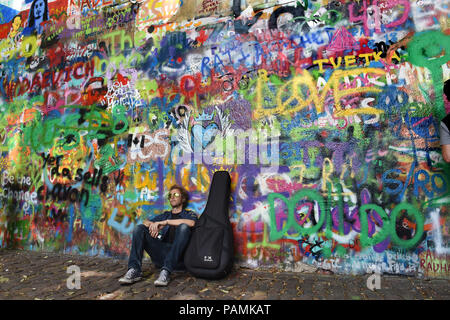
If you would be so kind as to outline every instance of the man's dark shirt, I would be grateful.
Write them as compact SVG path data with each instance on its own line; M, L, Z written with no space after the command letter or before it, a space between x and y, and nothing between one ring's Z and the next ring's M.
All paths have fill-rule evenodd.
M196 214L191 210L187 209L183 209L180 213L174 214L170 211L166 211L161 214L150 219L150 221L155 222L174 219L187 219L192 220L196 222L198 218ZM161 233L162 237L162 241L172 243L174 239L175 235L175 231L176 227L167 225L162 228Z

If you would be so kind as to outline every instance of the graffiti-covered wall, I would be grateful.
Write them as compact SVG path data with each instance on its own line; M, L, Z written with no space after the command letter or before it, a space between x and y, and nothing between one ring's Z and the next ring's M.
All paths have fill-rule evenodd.
M201 214L205 206L214 171L228 170L232 179L230 214L234 232L236 260L240 265L299 271L304 265L353 275L377 271L383 273L448 278L450 274L450 165L443 161L439 143L439 122L450 110L449 102L443 92L443 83L450 78L450 1L364 0L353 1L301 0L146 0L136 1L102 0L27 0L19 1L0 1L0 139L2 143L0 162L0 247L66 252L127 258L134 226L169 209L168 190L175 182L190 191L189 208Z

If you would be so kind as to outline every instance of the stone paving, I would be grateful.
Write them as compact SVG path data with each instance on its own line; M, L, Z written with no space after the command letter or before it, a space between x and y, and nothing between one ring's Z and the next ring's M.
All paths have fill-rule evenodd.
M159 272L148 260L143 263L143 280L134 284L125 286L119 284L118 279L126 273L127 261L118 259L67 254L18 250L0 249L0 299L7 300L123 300L267 300L450 300L450 288L448 279L423 279L401 276L381 275L380 289L372 291L367 288L367 278L371 275L349 275L327 274L320 272L301 273L297 272L273 272L266 270L256 270L239 267L235 267L230 275L224 279L214 281L196 278L189 274L179 272L172 274L172 280L168 287L155 287L153 283ZM71 265L79 266L81 274L79 288L68 289L67 280L73 274L67 271Z

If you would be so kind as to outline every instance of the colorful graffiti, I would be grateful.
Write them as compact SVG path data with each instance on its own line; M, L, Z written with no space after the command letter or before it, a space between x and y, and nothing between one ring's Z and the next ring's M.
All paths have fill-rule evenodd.
M126 258L129 253L132 229L146 218L156 216L169 207L166 196L172 183L183 185L191 195L189 207L200 215L205 206L211 178L216 170L228 170L232 178L231 219L235 236L236 262L251 267L275 267L281 270L295 270L302 264L342 273L357 274L371 272L448 278L450 274L450 166L443 161L439 145L439 120L450 111L450 103L442 91L444 82L450 78L450 1L365 0L357 1L300 0L296 1L255 0L209 1L35 0L19 4L6 1L0 8L0 154L0 246L34 250L49 250Z

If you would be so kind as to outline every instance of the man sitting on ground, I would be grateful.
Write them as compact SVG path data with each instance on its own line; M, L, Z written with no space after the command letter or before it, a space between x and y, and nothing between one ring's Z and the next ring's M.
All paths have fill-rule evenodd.
M148 253L152 261L161 271L159 277L154 283L157 286L167 286L170 280L170 275L175 269L180 270L184 269L183 257L184 251L189 241L191 233L191 229L197 220L197 215L192 211L186 209L188 198L188 191L177 185L170 187L169 196L169 200L172 210L166 211L150 220L146 220L134 229L132 239L132 245L128 265L128 270L124 277L119 279L120 284L130 284L140 280L142 276L142 261L144 249Z

